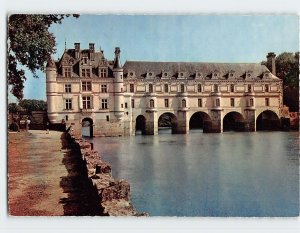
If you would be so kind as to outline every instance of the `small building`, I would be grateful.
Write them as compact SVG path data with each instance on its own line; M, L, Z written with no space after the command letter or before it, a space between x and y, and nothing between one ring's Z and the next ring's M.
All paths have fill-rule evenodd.
M82 127L89 127L89 136L102 136L135 135L136 130L141 130L143 134L154 135L158 133L159 120L167 114L171 120L172 133L188 133L191 128L202 128L204 132L221 132L229 130L244 131L254 131L264 129L278 129L280 125L282 102L282 80L275 76L275 54L270 52L267 56L267 66L254 63L216 63L188 62L128 61L122 66L120 62L120 48L115 48L115 59L111 61L106 59L103 51L96 51L94 44L90 43L88 49L81 49L80 44L76 42L74 48L65 50L59 61L49 60L46 69L46 80L48 111L48 118L52 124L59 123L63 120L72 125L75 134L80 134Z

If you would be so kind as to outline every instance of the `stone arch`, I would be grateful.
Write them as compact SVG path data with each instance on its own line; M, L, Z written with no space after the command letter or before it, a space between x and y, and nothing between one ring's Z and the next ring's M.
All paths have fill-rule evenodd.
M201 129L204 131L202 132L207 132L211 125L211 118L207 113L200 111L199 112L195 112L190 118L189 123L189 128L190 130L197 129Z
M278 116L274 111L270 110L265 110L258 115L256 119L256 129L257 131L264 130L279 130L280 128L280 120Z
M230 112L229 112L224 116L223 121L223 132L230 131L245 131L245 120L242 114L238 112L234 111Z
M140 134L138 133L136 132L141 132L142 135L146 134L146 117L142 115L138 115L136 118L136 121L135 134Z
M93 137L93 120L91 118L87 117L83 119L82 120L82 128L81 132L82 130L82 135L85 136L89 137Z
M177 133L177 130L178 122L177 118L175 114L170 112L165 112L160 115L158 119L158 125L159 129L166 129L171 128L171 130L172 134Z

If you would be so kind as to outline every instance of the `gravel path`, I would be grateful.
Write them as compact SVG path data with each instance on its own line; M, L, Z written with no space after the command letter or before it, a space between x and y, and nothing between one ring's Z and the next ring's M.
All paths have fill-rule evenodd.
M70 149L64 148L64 134L61 132L52 131L48 134L44 131L35 130L27 132L9 133L8 138L8 186L9 214L15 216L51 216L74 215L98 215L95 203L89 203L89 194L84 191L84 178L85 172L81 170L78 156L72 154Z

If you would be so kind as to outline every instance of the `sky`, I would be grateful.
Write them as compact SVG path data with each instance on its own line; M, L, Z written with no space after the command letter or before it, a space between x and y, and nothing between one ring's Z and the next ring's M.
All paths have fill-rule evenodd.
M50 31L56 36L57 52L53 56L55 60L59 59L63 53L66 41L67 48L73 48L75 42L81 43L81 49L87 48L90 42L95 43L96 50L103 50L107 59L114 59L114 48L118 46L121 48L121 60L124 65L126 60L163 61L212 62L253 62L258 63L266 59L266 54L271 51L277 54L284 52L295 52L299 50L299 32L298 17L294 15L91 15L83 14L78 19L71 17L66 19L60 24L51 26ZM24 99L39 99L46 100L45 73L38 72L39 79L34 79L31 74L27 71L28 78L25 84ZM13 103L14 99L9 94L9 101Z

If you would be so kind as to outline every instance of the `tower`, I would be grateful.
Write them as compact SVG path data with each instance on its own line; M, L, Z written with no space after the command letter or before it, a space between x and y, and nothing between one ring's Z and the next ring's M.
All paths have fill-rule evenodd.
M120 52L121 52L119 47L116 47L115 50L115 58L113 67L114 85L114 113L117 119L120 120L121 120L124 114L124 104L123 85L123 69L120 63Z
M57 71L55 63L53 59L51 58L50 58L47 63L46 68L46 89L47 103L47 107L48 119L49 119L51 123L58 123L57 105L56 101L57 91L57 82L56 84Z

